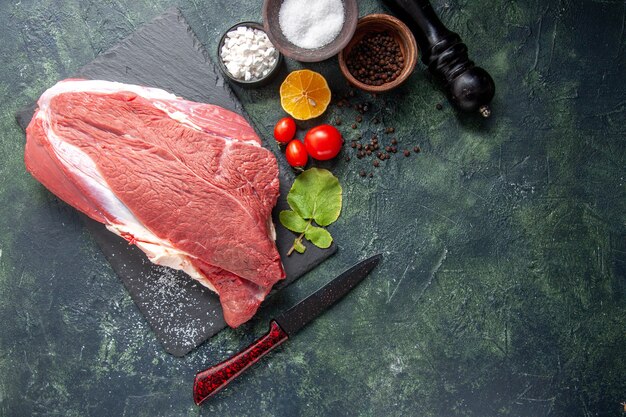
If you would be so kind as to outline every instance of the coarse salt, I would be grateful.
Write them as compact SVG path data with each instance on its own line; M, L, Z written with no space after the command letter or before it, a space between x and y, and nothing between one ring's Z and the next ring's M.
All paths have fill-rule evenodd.
M279 54L269 39L266 33L260 30L244 26L240 26L235 29L230 31L226 35L225 40L220 52L221 58L228 71L235 79L249 81L257 80L266 76L276 64Z
M282 32L290 42L299 47L307 49L315 49L323 47L333 41L341 31L344 24L344 6L342 0L285 0L282 4L279 13L279 24Z

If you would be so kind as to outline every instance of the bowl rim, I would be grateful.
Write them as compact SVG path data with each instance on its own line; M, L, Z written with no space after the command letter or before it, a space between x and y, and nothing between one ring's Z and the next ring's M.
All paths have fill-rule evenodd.
M269 25L269 7L268 9L269 0L264 0L262 9L263 27L270 40L281 53L285 56L300 62L320 62L330 58L340 53L351 40L356 30L358 21L358 0L341 0L344 6L344 18L349 15L347 8L351 6L353 14L349 14L355 17L349 20L344 20L344 24L340 32L335 39L328 44L320 48L314 49L308 49L302 48L286 40L294 50L283 49L282 43L274 35L273 29L277 30L281 30L279 24L274 27ZM344 40L334 43L336 40L347 27L347 35Z
M383 21L394 26L397 32L403 32L407 34L408 48L415 51L410 62L405 62L405 67L399 77L388 83L383 84L379 86L374 86L363 83L356 79L350 72L347 67L346 60L346 48L342 49L338 56L338 60L341 72L350 84L365 91L375 93L381 93L389 91L399 86L405 82L413 72L417 64L419 56L419 48L413 34L407 25L396 17L389 14L379 13L372 13L359 18L355 32L355 36L359 28L370 23L380 22ZM354 40L354 34L350 41Z
M243 26L263 31L269 38L268 34L264 27L261 23L252 21L243 21L233 25L225 31L220 38L217 47L217 57L218 65L225 76L231 80L242 85L253 86L268 80L276 74L283 59L283 55L281 52L271 40L270 41L278 52L278 57L275 64L265 77L247 81L235 78L228 70L222 59L221 50L225 42L226 36L228 33L237 28Z

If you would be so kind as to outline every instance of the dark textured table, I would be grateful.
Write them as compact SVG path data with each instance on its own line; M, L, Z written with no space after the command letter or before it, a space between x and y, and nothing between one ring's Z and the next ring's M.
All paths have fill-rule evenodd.
M444 21L467 41L473 57L492 73L498 87L493 119L483 122L456 115L420 65L405 87L385 97L356 96L355 102L371 101L361 132L367 137L386 127L394 127L402 149L421 145L421 154L395 158L374 170L370 160L341 161L331 167L344 186L344 209L340 220L329 228L340 246L338 254L267 303L255 319L236 330L226 330L183 359L166 355L73 210L56 200L25 172L22 158L24 137L14 120L15 111L171 5L170 1L1 1L0 5L0 416L192 416L331 416L621 416L626 396L626 2L617 0L591 1L434 1ZM196 408L190 397L194 372L229 355L266 330L268 319L361 258L379 251L386 255L383 265L342 302L204 406ZM241 2L188 0L177 3L213 57L219 34L238 20L260 20L260 1ZM260 90L236 91L263 134L270 137L273 122L281 116L276 82ZM348 92L334 60L309 66L326 75L336 96ZM324 119L341 118L345 138L352 139L354 110L334 106ZM383 10L375 0L360 3L360 15ZM376 173L372 179L358 177L361 169Z

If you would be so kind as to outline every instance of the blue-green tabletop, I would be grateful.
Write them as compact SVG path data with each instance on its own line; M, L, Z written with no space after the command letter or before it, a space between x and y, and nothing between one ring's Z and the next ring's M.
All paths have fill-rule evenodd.
M24 135L14 120L15 111L171 6L178 5L213 59L221 33L238 21L260 21L262 1L167 0L17 0L0 2L0 416L451 416L624 416L626 393L626 7L624 0L506 0L437 0L432 3L444 22L467 42L471 56L491 73L498 87L490 120L457 115L421 63L405 85L392 93L375 97L359 92L352 100L370 105L358 129L351 128L356 111L335 104L315 123L343 121L339 127L348 141L358 135L397 138L401 150L420 147L421 153L394 157L375 169L371 159L357 159L349 146L331 168L344 188L344 206L340 219L328 228L340 248L337 254L269 301L252 321L237 329L226 329L182 359L166 354L74 211L51 195L25 171L23 160ZM381 266L341 302L199 408L192 403L191 389L194 373L231 355L266 331L271 318L364 257L380 252L385 255ZM270 140L273 125L282 115L277 88L287 72L304 66L288 59L281 75L267 87L235 91L263 136ZM327 77L335 98L350 92L334 58L323 63L305 65ZM384 11L378 0L359 1L360 15ZM270 141L270 148L282 159L279 147ZM372 178L359 176L361 170L374 173Z

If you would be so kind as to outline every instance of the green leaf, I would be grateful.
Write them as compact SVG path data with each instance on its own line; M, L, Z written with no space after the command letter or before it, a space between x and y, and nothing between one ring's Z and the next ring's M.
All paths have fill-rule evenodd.
M329 232L325 229L318 227L313 226L309 226L305 232L305 237L310 241L316 246L323 249L330 247L333 240Z
M299 239L295 239L294 244L294 248L297 252L301 254L305 252L306 248Z
M279 213L279 219L282 225L288 229L294 232L299 233L304 232L308 224L306 220L301 217L296 212L288 210L284 210Z
M312 168L305 171L296 178L287 197L288 204L292 209L304 219L313 219L319 226L326 226L336 221L340 214L342 205L342 189L337 178L332 173L324 169Z

